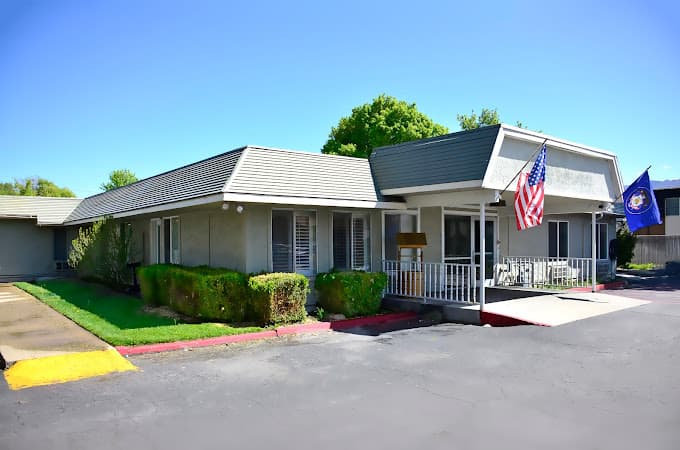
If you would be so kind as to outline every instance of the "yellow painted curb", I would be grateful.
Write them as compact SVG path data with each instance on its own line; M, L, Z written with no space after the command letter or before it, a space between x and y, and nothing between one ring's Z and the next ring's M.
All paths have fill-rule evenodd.
M11 390L15 390L38 386L68 382L115 372L133 371L139 370L114 349L66 354L26 360L17 362L4 372L5 378Z

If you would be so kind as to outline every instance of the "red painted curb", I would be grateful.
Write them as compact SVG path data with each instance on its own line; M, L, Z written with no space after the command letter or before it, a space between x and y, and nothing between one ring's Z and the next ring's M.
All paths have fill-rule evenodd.
M523 325L527 325L550 326L546 324L531 322L519 319L513 317L482 311L480 314L480 321L482 325L487 324L491 325L495 327L503 327Z
M625 281L619 281L615 282L601 284L596 284L596 291L607 290L612 290L623 289L626 285ZM592 292L592 287L574 287L576 288L571 288L566 291L570 292Z
M135 355L149 353L154 353L177 350L188 348L194 348L250 341L278 337L275 330L227 336L222 336L211 338L155 344L132 346L119 346L115 349L122 355Z
M289 335L303 333L307 333L319 331L326 331L331 329L331 322L312 322L312 323L292 325L284 326L276 328L276 334L279 336Z
M415 312L402 312L375 316L341 320L330 322L316 322L279 327L274 330L259 332L186 341L132 346L116 346L116 350L123 356L162 352L227 344L257 340L281 336L322 331L346 329L354 327L408 319L418 317Z

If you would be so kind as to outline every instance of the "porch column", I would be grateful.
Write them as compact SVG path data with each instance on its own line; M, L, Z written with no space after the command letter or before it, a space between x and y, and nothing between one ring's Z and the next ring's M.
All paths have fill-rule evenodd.
M596 273L597 257L596 234L596 212L592 212L591 215L592 220L591 229L591 266L592 292L596 292Z
M481 282L479 299L480 303L480 311L482 311L484 307L485 303L485 234L485 203L481 202L480 205L479 238L480 246L480 280Z

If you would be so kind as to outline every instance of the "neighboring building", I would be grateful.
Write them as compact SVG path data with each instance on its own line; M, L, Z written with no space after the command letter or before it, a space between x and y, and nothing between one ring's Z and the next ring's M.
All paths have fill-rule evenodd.
M43 197L11 196L0 195L0 281L55 275L67 269L66 263L68 246L66 233L63 222L80 203L82 199Z
M247 272L270 271L295 271L314 279L316 273L336 269L388 270L396 259L396 233L422 231L427 238L423 261L437 265L440 286L454 266L465 266L479 277L479 261L485 259L486 284L494 284L500 270L508 271L516 256L551 261L571 259L584 261L591 256L591 230L595 225L597 257L606 272L608 243L615 235L615 219L602 211L620 195L622 187L617 158L612 153L508 125L497 125L376 149L369 160L253 146L247 146L84 199L59 221L71 240L79 228L107 215L132 226L137 252L135 259L145 264L161 262L229 267ZM516 184L514 177L544 140L548 146L544 225L521 232L515 230L512 194ZM492 206L507 183L506 206ZM571 274L586 273L587 263L577 262ZM480 219L484 221L484 239L479 237ZM15 275L0 268L0 278ZM46 265L50 256L45 253L39 266ZM11 248L12 254L20 250L20 243ZM19 235L7 239L23 242ZM480 241L485 240L484 250L480 252Z
M660 211L663 223L640 229L635 233L638 235L659 235L676 236L680 235L680 179L677 180L651 181L652 186Z

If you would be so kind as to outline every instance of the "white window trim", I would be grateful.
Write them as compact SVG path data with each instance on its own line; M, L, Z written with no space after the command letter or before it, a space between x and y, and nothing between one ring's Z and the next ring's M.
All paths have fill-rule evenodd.
M314 254L313 273L310 277L314 277L319 273L318 262L318 235L319 215L316 209L277 208L276 208L269 208L269 218L268 227L269 231L268 236L268 268L269 272L273 272L273 226L272 228L273 212L278 211L291 212L293 216L293 232L292 241L293 253L292 257L293 273L297 273L295 249L296 249L295 222L295 216L298 214L313 214L314 220L314 227L316 231L314 235Z
M567 254L564 258L570 258L570 226L568 220L548 220L548 224L552 222L557 223L557 254L556 258L563 258L559 256L560 252L559 235L560 223L567 223ZM550 230L548 225L547 242L547 250L546 254L551 257L549 253L550 251Z
M664 216L667 217L680 217L680 214L675 215L677 214L669 215L668 212L668 204L670 200L671 200L675 201L678 205L677 204L677 208L680 212L680 197L669 197L664 199Z
M181 264L181 225L179 226L177 247L177 252L179 255L179 261L173 261L172 235L173 233L173 219L181 220L179 215L174 215L172 216L168 216L152 218L150 220L150 240L149 244L150 258L150 264L163 264L165 259L165 250L164 246L165 238L165 234L163 222L169 219L170 237L170 254L169 256L171 264ZM161 237L159 246L158 242L158 236L157 232L158 230ZM157 246L155 255L153 251L155 246ZM160 223L160 230L156 227Z
M372 268L371 221L371 215L369 211L362 211L362 212L342 210L332 210L330 216L330 232L329 236L330 248L329 252L331 265L334 269L334 245L333 238L334 234L333 223L334 222L333 218L334 214L350 214L350 258L348 270L361 270L370 271ZM368 240L366 262L362 268L354 268L354 226L353 221L355 217L363 217L365 220L365 225L367 229L365 235ZM384 223L384 216L383 214L382 222ZM384 256L384 247L383 249L383 258ZM383 248L384 246L384 239L383 241Z

